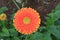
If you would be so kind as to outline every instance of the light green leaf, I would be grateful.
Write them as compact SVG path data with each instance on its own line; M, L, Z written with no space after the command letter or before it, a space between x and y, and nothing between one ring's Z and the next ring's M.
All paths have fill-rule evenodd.
M4 27L6 27L8 23L7 24L7 20L2 20L1 23L3 26Z
M59 39L60 37L60 30L57 29L57 26L52 25L52 26L47 27L47 30L54 35Z
M0 36L10 36L8 29L5 27L3 27L2 30L2 32L0 32Z
M29 40L40 40L40 39L42 36L43 35L38 32L35 33L30 35L28 39Z
M55 21L59 19L60 17L60 11L56 11L55 13L51 13L47 15L49 16L46 18L47 22L46 20L46 25L49 26L55 23Z
M60 20L56 20L58 21L55 21L54 25L59 26L60 26Z

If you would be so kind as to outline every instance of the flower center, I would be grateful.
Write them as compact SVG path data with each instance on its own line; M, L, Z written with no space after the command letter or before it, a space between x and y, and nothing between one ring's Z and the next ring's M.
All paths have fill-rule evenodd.
M23 20L24 24L29 24L30 23L30 19L27 17L26 16Z

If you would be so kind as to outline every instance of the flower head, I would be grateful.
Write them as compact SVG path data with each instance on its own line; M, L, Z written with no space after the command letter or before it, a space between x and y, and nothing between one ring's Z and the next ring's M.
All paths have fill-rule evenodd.
M41 25L41 21L39 13L35 10L31 8L22 8L22 9L17 11L15 14L13 21L15 27L17 31L23 34L30 34L36 31L37 31L37 28L38 30L40 23Z
M6 20L6 16L7 17L5 13L2 13L0 16L0 20Z

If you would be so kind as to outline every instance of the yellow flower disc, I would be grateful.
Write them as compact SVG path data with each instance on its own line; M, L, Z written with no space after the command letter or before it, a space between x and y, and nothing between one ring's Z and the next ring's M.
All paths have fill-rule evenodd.
M27 17L26 16L23 20L23 21L25 24L29 24L30 23L30 19Z

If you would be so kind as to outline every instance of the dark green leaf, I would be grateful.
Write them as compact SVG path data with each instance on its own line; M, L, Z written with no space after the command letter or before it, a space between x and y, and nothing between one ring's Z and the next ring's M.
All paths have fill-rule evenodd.
M51 24L55 24L53 23L60 18L60 11L56 11L55 13L51 13L47 15L49 16L45 19L47 19L46 24L48 26L53 25Z
M7 7L4 7L0 8L0 14L8 10L8 8Z
M47 33L42 33L36 32L36 33L31 35L29 39L30 40L52 40L49 33L45 32Z
M9 32L11 36L17 36L18 34L18 33L14 28L10 28L12 29L9 29Z
M8 29L5 27L3 27L2 29L2 33L1 31L0 36L10 36Z
M21 40L17 37L15 36L11 39L14 40Z
M58 38L60 38L60 30L57 29L57 26L52 25L52 26L47 27L48 31L50 32Z
M60 5L59 5L54 9L56 10L60 10Z

